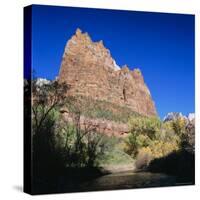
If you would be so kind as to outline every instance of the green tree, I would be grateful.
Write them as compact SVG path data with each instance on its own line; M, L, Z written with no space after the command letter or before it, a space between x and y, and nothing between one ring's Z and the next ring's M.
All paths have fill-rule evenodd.
M178 137L183 137L186 133L186 120L180 117L176 119L171 122L172 127L176 135L180 136Z
M137 155L139 148L149 146L151 143L151 141L156 139L157 132L159 132L161 128L161 122L158 118L154 117L133 117L129 119L130 134L127 141L126 142L127 146L126 147L126 152L134 157Z
M49 84L38 85L36 84L36 80L32 80L32 104L33 124L33 130L34 134L38 134L41 130L40 130L44 124L46 120L53 110L59 106L61 106L65 104L66 98L66 94L69 87L68 85L64 83L60 84L56 81L53 82Z
M65 84L60 84L55 81L49 84L37 85L36 80L33 80L32 83L32 149L33 155L34 173L40 176L41 174L49 172L50 173L55 172L57 167L60 170L63 166L60 157L55 149L55 138L56 120L59 114L58 107L63 105L65 101L66 97L66 93L69 87Z
M156 117L131 117L129 121L129 125L131 134L135 135L137 136L142 134L147 136L151 139L154 139L156 137L156 133L160 130L161 126L161 121Z

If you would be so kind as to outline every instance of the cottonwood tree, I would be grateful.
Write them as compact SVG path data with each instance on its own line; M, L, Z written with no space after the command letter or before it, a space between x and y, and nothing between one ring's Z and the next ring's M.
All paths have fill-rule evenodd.
M57 107L64 105L66 100L66 94L69 87L66 83L59 84L56 80L51 83L39 85L38 86L37 81L33 81L32 86L32 109L34 128L34 132L35 134L39 133L44 124L45 121L50 113Z
M51 82L46 84L38 84L35 79L32 83L32 149L33 155L34 173L39 176L42 174L47 173L48 170L52 172L57 166L57 168L63 165L58 163L60 163L59 156L55 155L58 153L55 150L55 139L54 141L55 133L55 121L56 113L58 113L58 108L64 105L66 98L66 94L69 87L67 84L60 84L56 81Z

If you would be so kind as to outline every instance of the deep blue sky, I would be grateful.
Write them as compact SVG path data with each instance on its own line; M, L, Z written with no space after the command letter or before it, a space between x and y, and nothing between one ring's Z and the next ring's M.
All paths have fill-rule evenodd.
M171 14L144 12L120 11L60 7L50 6L33 6L32 19L32 66L36 72L36 76L50 79L54 79L58 74L65 45L78 27L84 32L88 32L93 41L103 40L105 45L110 51L117 64L122 65L127 64L131 70L136 67L141 69L146 83L150 90L157 109L158 113L161 118L169 112L181 112L186 115L190 112L194 112L194 15Z

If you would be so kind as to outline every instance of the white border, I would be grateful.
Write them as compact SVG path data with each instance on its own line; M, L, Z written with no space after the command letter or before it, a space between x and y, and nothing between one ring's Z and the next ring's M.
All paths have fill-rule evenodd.
M197 175L196 186L175 187L147 189L122 190L106 192L97 192L83 193L52 195L45 196L48 199L80 199L80 198L89 200L98 199L154 199L188 199L197 199L200 187L199 174L200 165L199 162L199 155L200 139L199 132L200 128L198 122L200 118L199 106L200 98L200 84L199 80L200 70L199 68L200 64L200 7L197 0L170 0L166 1L160 0L89 0L37 0L33 1L29 0L16 1L9 0L1 2L0 13L0 56L0 90L1 94L0 101L0 180L0 199L32 199L33 197L23 193L19 190L22 186L22 180L23 140L22 111L23 107L22 103L23 67L23 6L35 4L60 5L82 7L107 8L118 9L144 11L149 11L175 13L187 13L196 15L196 82L196 130L196 173ZM37 199L43 199L44 196L38 196ZM186 79L187 82L187 74Z

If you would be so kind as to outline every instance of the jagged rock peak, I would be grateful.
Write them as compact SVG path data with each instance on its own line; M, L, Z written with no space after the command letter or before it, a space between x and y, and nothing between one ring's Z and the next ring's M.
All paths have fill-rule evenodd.
M91 39L88 33L86 31L84 34L80 28L77 28L74 36L76 36L78 38L84 37L90 40L91 40Z
M40 87L44 85L48 85L51 84L52 81L49 80L44 78L37 78L35 81L36 86L40 86Z
M155 106L152 100L150 92L143 79L142 72L138 69L130 70L126 64L122 67L118 66L115 61L112 57L110 51L104 45L102 40L94 43L87 33L84 33L78 28L75 33L67 43L63 56L58 81L67 83L72 86L68 95L79 95L88 96L97 99L108 101L115 104L123 106L127 106L131 109L141 114L149 116L153 116L157 115Z
M167 114L163 119L164 122L171 121L175 120L179 118L183 119L187 121L191 121L195 120L195 114L193 113L189 113L188 116L183 115L181 112L171 112Z
M133 71L133 73L136 73L140 75L142 74L141 70L139 68L135 68Z
M123 72L128 72L126 73L130 72L130 71L127 65L123 65L121 69Z
M97 43L99 43L99 45L105 46L103 44L103 40L101 40Z
M191 121L195 120L195 113L189 113L188 116L189 121Z
M109 49L106 48L103 43L103 40L97 41L98 42L93 42L91 38L87 32L83 33L79 28L77 28L74 35L71 38L67 43L65 47L65 50L63 56L64 59L67 54L69 55L70 54L74 55L77 54L81 54L87 57L88 60L90 56L91 61L92 60L96 60L96 62L103 63L104 63L104 65L102 65L108 69L116 71L121 69L119 65L117 65L115 60L112 57L110 53Z
M144 79L141 71L139 68L135 68L131 73L134 79L142 83L144 83Z
M182 118L183 117L182 113L176 112L169 112L171 113L167 113L167 114L163 119L164 122L170 121L174 120L178 118Z
M82 30L79 28L77 28L76 31L75 35L76 34L78 36L80 36L82 34Z

